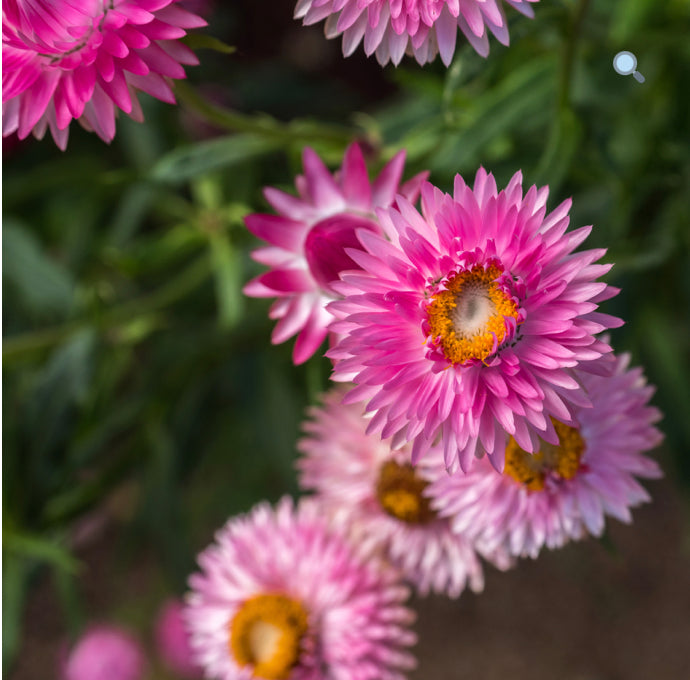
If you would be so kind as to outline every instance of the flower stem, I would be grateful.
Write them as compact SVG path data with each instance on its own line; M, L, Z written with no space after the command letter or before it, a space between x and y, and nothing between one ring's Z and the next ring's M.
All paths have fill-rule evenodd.
M572 17L569 28L567 39L565 42L563 56L561 64L560 80L558 102L560 111L570 107L570 89L577 45L580 37L582 26L591 0L580 0Z
M175 91L180 101L212 123L222 128L236 132L253 133L263 137L277 139L286 143L298 142L302 144L315 143L333 143L345 146L354 138L361 135L360 131L342 126L330 125L312 121L300 120L283 123L265 114L255 115L247 115L211 104L186 82L178 82Z

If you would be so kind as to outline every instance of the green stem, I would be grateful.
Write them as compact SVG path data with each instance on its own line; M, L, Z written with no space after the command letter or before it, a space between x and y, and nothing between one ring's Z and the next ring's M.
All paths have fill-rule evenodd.
M210 259L205 255L195 261L177 277L153 292L136 299L118 304L104 311L98 318L97 325L102 330L106 330L121 323L167 307L199 286L209 275L211 270ZM95 321L91 318L85 318L64 323L60 325L7 338L3 342L3 360L10 361L36 351L43 350L59 343L82 328L93 325Z
M252 133L264 137L291 143L297 140L303 143L325 142L346 145L359 134L357 130L340 126L320 124L297 120L290 123L282 123L265 114L257 115L247 115L216 106L208 102L193 88L187 82L177 82L175 90L178 99L210 122L224 129L236 132Z
M575 10L570 26L567 39L565 43L560 76L559 97L558 102L559 106L559 110L567 109L570 105L570 87L577 46L580 37L582 26L591 0L580 0Z

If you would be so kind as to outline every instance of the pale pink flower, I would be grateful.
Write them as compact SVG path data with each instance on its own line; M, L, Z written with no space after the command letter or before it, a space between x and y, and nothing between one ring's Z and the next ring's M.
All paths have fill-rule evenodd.
M16 131L22 140L32 132L40 140L49 127L57 145L64 150L67 144L70 122L76 118L85 129L94 131L107 143L115 136L115 121L118 108L139 122L144 120L136 92L142 91L169 103L175 103L170 80L185 78L184 65L197 65L198 60L192 51L179 41L189 29L207 25L204 20L179 6L176 0L4 0L3 5L3 137Z
M439 473L437 467L428 463L434 456L428 456L415 468L410 467L407 447L395 452L376 435L368 435L362 405L342 405L343 388L337 388L324 395L324 406L310 409L311 419L302 426L307 435L297 443L303 456L298 462L301 488L316 492L316 498L323 507L344 518L353 542L365 549L379 554L413 584L422 596L431 591L457 598L467 585L476 592L482 591L484 583L482 567L473 542L452 531L448 520L441 518L431 509L427 488ZM511 565L506 552L485 555L504 569ZM442 476L447 474L441 464Z
M401 196L396 207L377 212L386 237L364 230L357 232L365 251L346 251L364 271L346 273L334 287L345 299L330 303L329 310L341 319L330 326L343 339L326 354L335 360L333 379L358 385L344 398L349 403L367 399L367 411L373 414L367 432L380 432L384 438L392 437L393 449L413 441L411 454L413 465L440 437L447 467L468 469L477 450L488 453L500 471L507 437L512 435L526 451L537 451L539 436L553 443L558 442L550 416L569 422L574 406L588 403L570 369L579 366L584 368L611 348L593 334L622 323L619 319L595 311L599 302L615 295L619 291L595 280L612 266L591 264L605 253L604 249L573 252L592 230L586 226L566 234L570 200L546 215L547 188L532 187L523 195L520 172L498 193L493 176L480 169L473 190L457 175L453 197L426 183L422 188L422 216ZM596 363L589 370L601 370Z
M327 336L331 315L325 308L327 303L339 297L332 287L342 271L359 268L345 250L360 247L356 233L359 229L381 233L375 214L377 208L390 206L398 193L413 202L418 198L419 188L427 173L419 174L401 186L405 157L404 151L399 152L383 169L375 181L370 182L362 153L358 144L354 143L346 150L341 170L333 176L312 149L306 148L303 154L304 175L296 177L297 197L272 188L264 189L265 199L279 214L252 214L245 218L248 230L271 245L254 250L251 257L272 269L248 283L243 290L249 296L278 298L271 308L269 316L278 320L271 337L273 344L280 344L298 333L293 353L294 364L302 363L313 355Z
M288 680L404 680L404 671L414 666L414 659L406 649L416 638L408 628L415 616L404 604L409 592L398 580L398 573L376 560L365 560L364 554L348 542L339 526L325 517L319 505L305 499L296 507L285 497L274 510L267 504L260 504L247 515L231 519L216 535L216 541L197 558L202 571L191 576L186 617L191 633L191 645L206 674L218 680L248 680L255 677Z
M343 35L343 53L346 57L351 55L363 40L365 53L369 56L374 53L379 63L384 66L389 60L398 65L404 54L413 55L420 65L433 61L439 52L445 65L449 65L455 52L458 28L479 55L486 57L489 52L489 30L504 46L509 44L508 24L501 0L298 0L294 15L298 19L302 19L304 25L311 25L325 19L325 34L328 39ZM531 4L539 0L504 0L510 5L529 18L534 16Z
M144 655L140 644L130 633L115 626L98 625L86 631L73 647L63 665L62 676L65 680L143 680L145 665Z
M486 460L478 461L469 473L438 478L430 488L434 507L452 522L454 530L474 536L496 549L503 547L516 556L536 557L542 547L556 548L571 540L581 539L588 534L600 536L604 530L606 514L626 523L632 522L630 508L650 500L649 495L635 478L657 478L662 474L656 462L642 454L660 444L663 436L654 425L661 417L660 411L648 405L654 389L648 385L640 368L628 369L629 355L607 357L599 361L613 364L614 374L607 376L576 372L592 403L592 408L577 408L572 427L558 422L559 443L558 447L542 442L538 456L527 454L512 440L508 446L504 474L499 474Z
M160 656L166 666L178 675L187 678L194 679L203 677L202 668L193 660L191 648L189 642L189 635L183 617L184 604L176 599L170 599L162 606L157 618L155 628L155 635L156 645Z

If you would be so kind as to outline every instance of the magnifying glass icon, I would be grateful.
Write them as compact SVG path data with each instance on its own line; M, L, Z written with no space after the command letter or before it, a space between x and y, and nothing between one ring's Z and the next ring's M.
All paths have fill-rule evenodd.
M636 70L637 64L637 60L634 54L628 51L621 51L614 56L613 63L613 68L618 74L626 76L632 74L636 81L640 83L644 83L645 79L643 75Z

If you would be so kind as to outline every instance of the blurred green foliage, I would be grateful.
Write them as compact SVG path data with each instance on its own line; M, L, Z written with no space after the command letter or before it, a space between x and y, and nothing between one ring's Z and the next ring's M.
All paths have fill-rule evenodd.
M624 291L604 309L627 320L612 336L618 350L630 350L657 386L672 464L667 474L690 484L690 121L690 5L684 0L559 1L538 3L534 22L511 13L511 48L493 42L487 61L463 46L447 71L439 62L421 69L409 60L396 69L356 56L351 59L356 78L384 80L382 98L334 79L331 67L304 69L278 54L251 62L239 55L202 52L202 64L177 91L181 106L172 108L142 97L147 121L143 126L121 117L112 147L74 126L66 154L47 141L24 143L4 157L4 426L3 660L7 669L17 649L26 590L43 568L52 569L69 618L79 616L74 580L87 568L72 557L76 527L118 505L118 489L133 488L117 512L127 515L133 554L152 547L172 588L181 589L196 552L229 515L295 490L294 447L304 409L328 383L329 362L319 357L296 369L290 362L291 344L271 347L268 302L244 298L240 288L261 269L248 258L255 241L243 227L243 215L267 209L260 190L266 184L291 189L303 146L311 145L335 167L352 138L366 142L373 173L400 148L408 149L408 174L430 168L432 181L447 190L456 171L471 177L480 164L494 172L500 187L520 168L526 182L551 185L550 208L572 195L572 225L595 224L588 246L608 246L607 260L618 263L607 280ZM232 44L240 31L238 17L222 5L211 20L209 32ZM615 74L611 58L622 49L634 50L646 84ZM197 39L197 47L218 47L210 40ZM338 44L326 45L340 64Z

